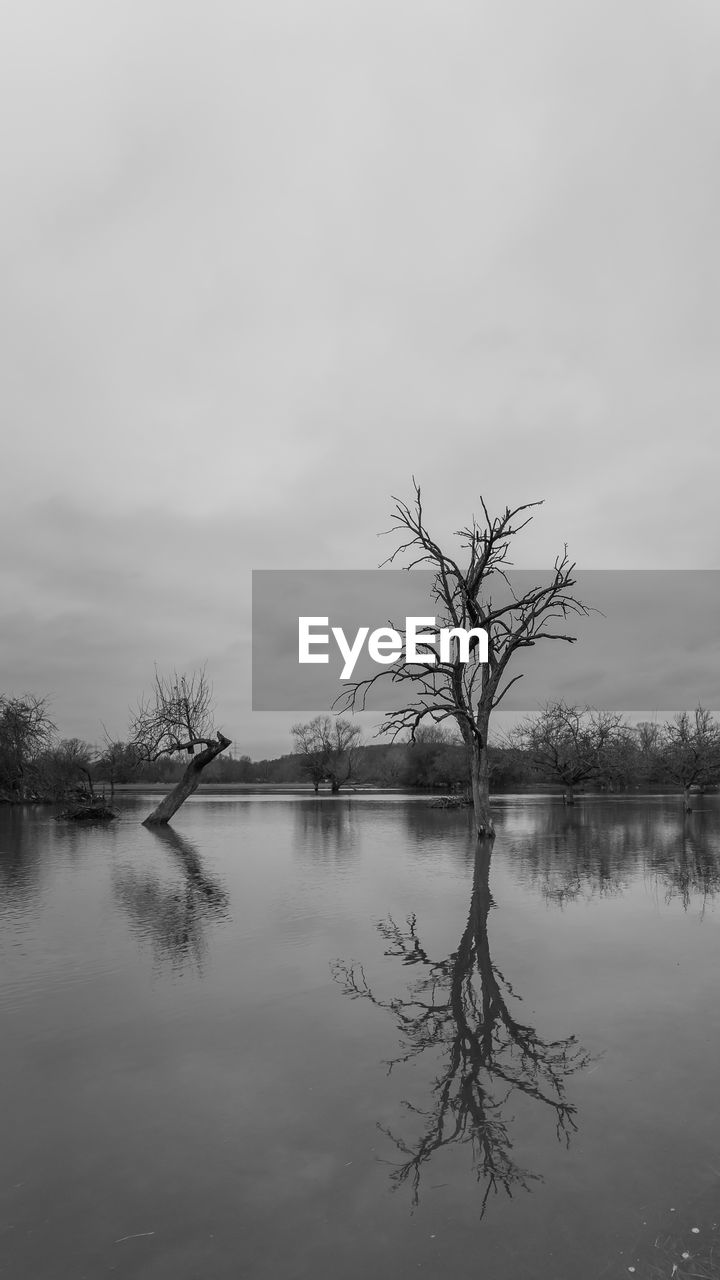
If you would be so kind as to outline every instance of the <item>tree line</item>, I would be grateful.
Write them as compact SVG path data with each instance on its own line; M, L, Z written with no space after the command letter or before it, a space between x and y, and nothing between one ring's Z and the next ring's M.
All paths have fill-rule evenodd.
M555 701L528 716L500 741L489 745L487 770L494 791L545 784L562 791L564 801L571 805L579 789L615 791L664 786L681 791L685 809L690 811L692 789L702 790L720 784L720 724L706 707L679 713L666 722L646 721L632 726L621 714ZM421 726L408 742L361 748L356 737L350 738L351 725L339 718L335 727L336 741L347 743L341 751L334 747L333 778L342 773L350 782L390 786L456 789L469 789L472 781L467 752L458 736L438 725ZM323 778L324 755L320 750L319 728L328 717L319 717L308 725L294 727L295 746L304 774L311 779L316 791Z
M489 748L489 775L494 792L539 786L559 791L570 804L579 790L620 791L629 789L668 788L681 792L685 809L691 809L692 792L720 785L720 722L704 707L680 713L665 722L647 721L632 726L619 714L560 702L549 703ZM310 785L315 792L365 786L462 792L471 786L467 755L462 739L441 725L420 726L411 740L362 744L359 726L341 717L325 715L292 727L292 750L279 758L258 760L219 751L203 770L203 780L216 785L251 784ZM140 783L176 785L187 771L188 746L159 752L156 743L142 751L137 736L127 742L108 739L99 747L75 738L59 738L46 698L28 694L17 697L0 697L0 802L57 801L90 797L100 785L112 794L117 785ZM203 739L201 750L215 749L216 737Z

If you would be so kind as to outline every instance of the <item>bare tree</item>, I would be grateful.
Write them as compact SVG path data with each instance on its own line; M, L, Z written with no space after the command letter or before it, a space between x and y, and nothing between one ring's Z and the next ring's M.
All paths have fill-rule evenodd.
M314 790L317 794L320 784L326 779L326 754L323 742L318 729L318 723L321 718L305 723L298 723L292 726L291 732L294 739L294 752L301 757L302 770L306 773L313 785Z
M646 786L657 780L661 772L659 763L661 726L655 721L641 721L627 730L619 751L614 754L618 757L624 780L631 779L638 786Z
M405 1138L380 1125L402 1155L391 1176L396 1188L408 1182L417 1205L423 1169L437 1152L454 1144L469 1143L477 1179L485 1184L480 1212L484 1213L490 1194L502 1189L510 1196L517 1187L526 1189L538 1177L513 1160L511 1122L515 1102L521 1095L547 1107L553 1117L558 1138L568 1144L575 1129L575 1107L566 1097L565 1078L589 1064L590 1057L573 1036L560 1040L544 1041L532 1027L518 1020L510 1004L520 998L492 960L488 936L488 914L494 905L489 884L492 843L484 840L477 845L470 907L467 922L456 951L443 960L432 960L418 935L415 915L410 915L404 928L391 918L377 926L388 945L386 952L419 973L404 996L381 999L368 984L362 965L334 962L332 975L350 998L363 998L386 1011L396 1024L401 1044L401 1053L388 1064L389 1070L428 1054L438 1070L431 1088L429 1106L404 1103L410 1119L419 1125L417 1136Z
M670 780L682 788L685 813L691 811L690 796L692 786L703 786L716 781L720 775L720 726L708 710L699 705L692 714L685 711L677 715L672 722L662 726L659 736L658 761L661 772Z
M178 783L145 820L145 825L165 825L189 796L197 789L203 771L212 760L231 745L231 740L214 729L212 691L203 668L188 674L174 672L165 678L156 671L151 696L142 699L132 718L130 743L141 761L154 761L164 756L189 755L191 759ZM196 756L195 748L201 748Z
M307 723L294 725L291 731L295 741L295 750L301 757L303 768L310 778L317 794L321 782L329 780L333 794L337 793L351 778L361 731L359 727L340 717L321 715Z
M27 693L20 696L9 697L0 696L0 797L12 801L21 801L34 798L39 788L37 764L42 754L50 748L57 728L50 717L47 698Z
M110 801L114 798L115 786L124 782L131 781L140 762L137 750L130 744L112 738L104 726L104 745L101 753L96 762L96 769L100 778L107 781L110 786Z
M479 646L471 647L470 661L463 662L457 641L451 661L435 660L434 664L395 662L367 680L352 683L337 701L340 709L364 709L371 686L388 679L407 690L407 700L400 710L387 713L379 732L389 734L393 741L408 728L412 738L422 721L455 719L466 748L477 832L480 837L495 835L490 809L488 737L491 714L522 674L506 679L507 666L518 651L545 639L572 642L577 638L564 630L568 617L590 612L573 594L575 564L570 562L566 548L556 560L549 582L516 596L508 575L510 550L513 540L533 519L528 512L540 502L522 505L491 518L481 497L483 521L475 519L455 534L466 554L465 568L439 546L426 527L420 488L415 481L412 505L396 498L389 533L401 540L385 563L394 563L398 556L408 560L404 568L429 567L435 570L434 597L443 614L439 625L468 629L484 628L488 643L487 662L479 662ZM501 600L493 602L491 589L501 587Z
M546 704L538 714L526 718L512 734L522 748L527 750L534 764L547 777L558 780L566 789L564 795L567 803L574 803L574 790L578 785L608 777L614 772L614 752L619 749L628 732L621 715L588 707L581 708L559 701Z
M36 771L43 796L61 802L74 794L79 800L94 801L94 789L92 773L93 759L95 751L92 745L76 738L64 739L47 749L36 759Z

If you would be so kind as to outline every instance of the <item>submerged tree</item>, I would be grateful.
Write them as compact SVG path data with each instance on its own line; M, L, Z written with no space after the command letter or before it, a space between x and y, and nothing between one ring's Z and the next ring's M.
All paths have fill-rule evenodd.
M575 788L581 784L610 778L616 771L616 757L627 734L621 715L588 707L581 708L558 701L549 703L537 714L526 718L514 732L514 738L545 777L558 781L564 786L567 803L573 803Z
M677 715L674 720L661 728L658 741L657 756L660 771L666 778L682 788L685 813L691 811L690 796L692 786L702 787L717 781L720 774L720 725L708 710L699 705L692 714L685 711Z
M198 787L203 769L231 744L231 740L213 726L212 691L203 668L188 675L175 672L165 678L156 671L152 695L141 700L131 722L131 746L141 761L155 761L163 757L188 755L191 759L177 784L145 820L145 825L165 825L183 803Z
M361 731L359 727L340 717L321 715L307 723L294 725L291 730L295 743L295 751L300 757L303 768L312 782L316 794L322 781L330 781L332 793L337 793L351 778Z
M406 663L400 658L370 678L350 685L337 701L341 709L364 709L370 688L387 679L400 686L407 699L398 711L388 712L380 729L394 740L407 729L413 737L422 721L455 720L466 749L477 833L480 837L494 835L489 798L490 767L488 741L491 714L522 674L507 679L506 672L515 653L545 639L575 641L563 626L571 615L586 615L589 609L573 595L575 565L570 562L566 548L556 560L549 581L516 596L509 577L511 546L515 537L531 522L530 510L542 503L532 502L491 517L482 498L483 520L474 518L456 533L466 557L464 566L439 546L426 527L419 485L415 484L412 505L396 498L389 532L401 540L385 564L394 563L398 557L407 558L406 568L427 567L435 571L433 595L443 615L437 625L467 630L483 629L487 636L487 661L475 636L465 656L456 638L449 659L439 658L430 645L417 646L424 660Z
M385 955L396 956L407 966L419 966L425 973L409 985L407 995L383 1000L371 989L361 966L335 962L332 974L348 996L365 998L388 1012L397 1025L402 1052L388 1064L390 1070L430 1052L439 1054L440 1063L427 1108L405 1102L408 1113L419 1121L420 1133L409 1139L383 1128L404 1158L391 1176L395 1185L410 1184L414 1204L418 1201L422 1169L437 1152L456 1143L470 1143L475 1174L484 1185L481 1212L485 1211L490 1194L502 1189L509 1195L539 1178L513 1161L509 1109L512 1099L521 1094L546 1106L552 1112L558 1138L568 1143L575 1128L575 1106L566 1099L565 1078L587 1065L590 1059L573 1036L557 1041L544 1041L533 1028L515 1018L509 1003L518 997L490 956L487 921L493 903L489 883L492 843L484 840L477 845L469 917L457 949L447 959L433 960L427 953L418 934L415 915L410 915L404 928L390 918L378 926L389 947Z

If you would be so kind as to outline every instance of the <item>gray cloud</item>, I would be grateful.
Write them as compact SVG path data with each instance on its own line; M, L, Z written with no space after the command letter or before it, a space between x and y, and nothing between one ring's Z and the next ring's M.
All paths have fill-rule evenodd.
M718 9L709 0L613 3L355 3L128 3L112 10L83 0L39 1L3 15L0 106L5 123L0 199L0 337L4 358L2 475L3 686L58 687L64 727L93 737L96 719L117 717L153 659L184 662L205 654L227 672L247 655L251 567L371 568L382 558L390 492L407 494L412 471L423 482L434 527L445 537L486 497L492 505L548 499L517 553L527 567L550 562L564 540L584 567L711 567L718 564L716 501L718 388ZM275 721L250 716L245 672L230 694L237 731L250 748L276 733Z

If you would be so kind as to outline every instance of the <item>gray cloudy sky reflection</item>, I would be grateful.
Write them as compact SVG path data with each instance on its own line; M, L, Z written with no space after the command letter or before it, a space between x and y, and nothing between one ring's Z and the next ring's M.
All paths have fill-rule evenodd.
M255 568L373 568L388 549L374 535L387 526L390 493L408 494L413 471L425 487L429 518L442 536L465 520L482 492L494 507L544 496L546 503L518 550L519 565L549 564L564 541L584 568L718 568L717 496L720 60L720 10L709 0L645 3L450 3L172 3L159 0L100 7L84 0L12 6L1 19L3 162L0 178L0 338L4 355L0 688L51 693L62 731L97 739L101 720L118 733L153 666L207 659L224 725L242 752L273 753L286 747L289 719L249 713L250 569Z

